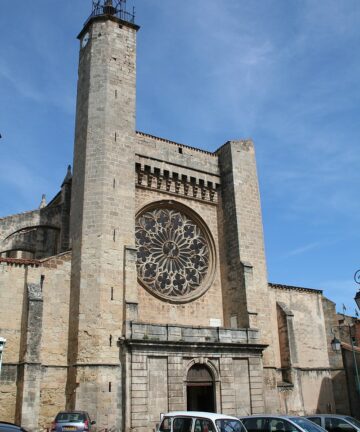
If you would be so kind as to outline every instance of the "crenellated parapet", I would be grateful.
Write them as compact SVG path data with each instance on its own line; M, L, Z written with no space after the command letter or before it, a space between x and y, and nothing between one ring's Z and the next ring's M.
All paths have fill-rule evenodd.
M135 167L136 171L136 187L151 189L171 195L180 195L192 199L207 202L213 204L217 204L220 184L220 180L217 176L209 174L191 171L186 169L168 165L150 163L138 156Z

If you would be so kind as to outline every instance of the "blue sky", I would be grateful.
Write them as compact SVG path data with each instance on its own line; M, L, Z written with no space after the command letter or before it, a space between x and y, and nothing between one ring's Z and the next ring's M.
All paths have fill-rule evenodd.
M352 274L360 267L360 206L359 197L360 175L360 49L360 2L356 0L141 0L128 0L129 6L136 5L136 21L141 27L138 36L137 130L212 151L230 139L251 138L255 141L261 196L269 281L320 289L340 306L345 303L348 313L353 314L355 305L353 298L357 290ZM0 182L0 217L38 207L43 192L50 199L58 190L72 160L78 51L79 43L76 38L91 10L91 0L20 0L16 2L1 2L0 17Z

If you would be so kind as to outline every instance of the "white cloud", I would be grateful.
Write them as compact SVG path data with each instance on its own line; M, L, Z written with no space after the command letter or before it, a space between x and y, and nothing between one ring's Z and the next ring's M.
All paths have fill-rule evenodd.
M298 255L302 254L314 249L318 248L322 246L319 242L313 242L311 243L310 243L292 250L284 254L284 258Z
M39 91L31 84L28 83L13 70L12 70L2 62L0 64L0 76L4 79L23 97L30 99L35 102L43 102L44 98L43 94Z

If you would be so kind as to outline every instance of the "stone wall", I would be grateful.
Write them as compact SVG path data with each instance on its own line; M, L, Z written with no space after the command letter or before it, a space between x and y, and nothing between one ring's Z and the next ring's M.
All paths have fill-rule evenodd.
M217 207L209 203L198 201L190 201L184 197L178 196L176 201L191 207L192 211L196 212L203 220L208 227L213 237L215 246L215 274L213 282L207 292L199 298L193 301L182 304L171 303L158 299L138 283L139 315L139 319L146 322L179 324L184 323L191 325L197 326L201 325L206 326L210 325L210 320L217 320L220 326L223 325L223 312L220 273L220 267L218 243L217 220ZM174 200L172 196L165 193L161 193L150 189L136 188L136 207L138 212L145 206L150 203L162 200Z
M194 171L194 175L205 182L212 181L212 176L219 176L220 174L218 163L218 156L214 153L191 147L162 138L152 136L142 132L137 132L134 150L136 155L144 161L144 165L149 164L155 167L171 172L178 172L179 169L181 174L187 174L191 171ZM183 170L189 170L185 173Z
M2 259L0 263L0 301L2 308L0 319L1 336L7 339L3 360L3 367L0 383L0 416L3 420L20 423L31 430L44 429L48 427L58 411L65 408L65 390L67 375L67 359L71 255L66 253L43 261L27 260L10 260Z
M321 291L281 285L270 284L272 298L276 301L288 317L287 326L287 345L283 343L284 331L282 325L279 329L279 337L273 341L278 347L277 365L278 371L278 383L281 411L291 414L311 414L317 412L329 412L334 406L334 399L332 387L332 379L328 353L327 338L323 305L323 297ZM280 361L281 356L287 356L286 375L289 379L287 383L282 383L284 362Z
M260 413L264 411L263 388L263 380L261 352L264 347L254 345L253 348L236 344L219 344L208 342L195 342L195 337L193 343L164 343L148 340L136 340L130 339L124 340L122 350L126 351L127 387L126 397L130 405L126 428L133 429L143 432L154 429L160 418L160 413L177 410L186 410L187 402L187 379L189 370L196 364L204 365L209 371L212 377L216 411L225 413L229 415L241 415L253 413Z
M0 322L1 336L7 340L3 356L3 362L2 371L0 379L0 418L5 421L14 422L16 414L16 398L17 390L18 366L20 355L20 349L22 337L23 315L26 304L26 275L29 270L26 266L18 264L9 264L4 260L0 260L0 301L1 307Z

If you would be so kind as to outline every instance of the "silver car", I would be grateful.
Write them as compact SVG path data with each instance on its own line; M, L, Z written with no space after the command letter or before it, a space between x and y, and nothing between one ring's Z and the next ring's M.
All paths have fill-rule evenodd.
M91 432L91 426L96 422L91 420L88 413L84 411L60 411L56 416L51 428L51 432Z
M248 432L327 432L323 428L315 424L309 420L303 417L295 416L269 415L254 415L252 416L240 417L241 420Z
M327 414L315 414L310 416L306 416L306 418L312 421L318 425L323 427L329 432L360 432L360 422L354 418L350 416L345 415Z
M12 423L0 421L0 432L27 432L26 429L25 429L20 426L16 425Z

